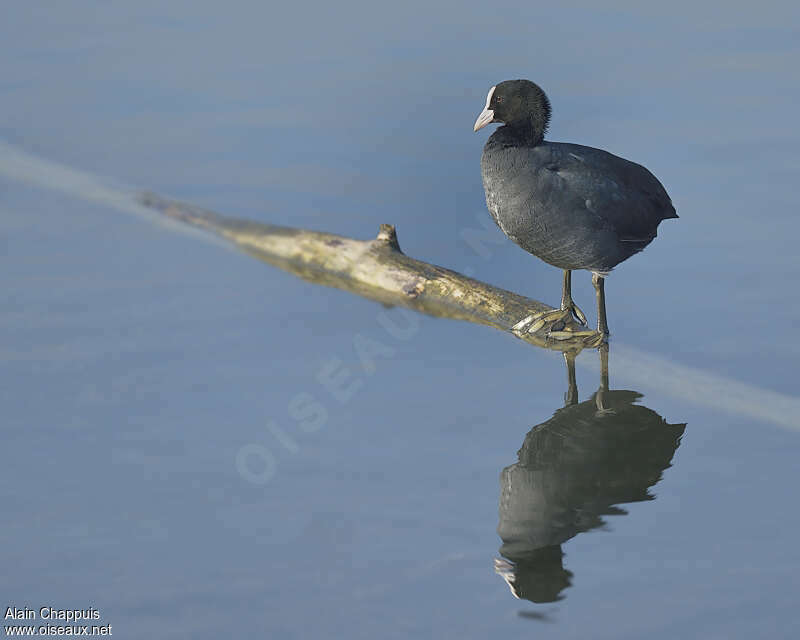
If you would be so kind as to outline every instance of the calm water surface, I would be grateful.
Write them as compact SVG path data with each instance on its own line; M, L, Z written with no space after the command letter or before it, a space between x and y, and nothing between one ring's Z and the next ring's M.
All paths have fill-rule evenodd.
M794 3L680 3L656 10L625 2L606 8L574 1L547 8L524 3L286 4L185 2L28 4L7 10L0 29L0 139L9 146L0 155L0 505L0 607L97 608L118 637L473 638L546 634L552 638L793 638L797 627L797 462L800 451L797 376L800 319L797 199L798 8ZM318 287L194 236L174 233L86 197L72 197L11 176L13 149L240 217L367 238L384 222L394 223L405 252L551 303L558 301L561 274L487 230L479 251L463 234L487 223L478 164L486 134L470 130L490 85L511 77L532 77L548 91L555 110L549 138L603 147L649 166L668 188L682 219L663 223L658 240L609 278L607 290L611 328L610 389L598 401L598 353L585 351L577 360L577 393L570 389L563 360L491 329L391 310L341 291ZM589 274L576 274L573 294L586 311L593 307ZM365 339L381 344L373 359L358 356Z

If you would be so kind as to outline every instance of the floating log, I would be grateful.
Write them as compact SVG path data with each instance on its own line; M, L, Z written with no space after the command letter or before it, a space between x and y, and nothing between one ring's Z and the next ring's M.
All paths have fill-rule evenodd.
M575 352L602 344L603 336L572 320L552 331L534 320L537 314L554 310L551 306L463 275L454 271L409 257L400 250L395 227L382 223L375 239L359 240L322 232L273 225L226 217L195 206L167 199L152 193L142 193L139 202L171 219L202 229L227 240L249 255L313 283L338 288L389 306L403 306L428 315L461 320L493 327L511 334L535 346L566 352Z

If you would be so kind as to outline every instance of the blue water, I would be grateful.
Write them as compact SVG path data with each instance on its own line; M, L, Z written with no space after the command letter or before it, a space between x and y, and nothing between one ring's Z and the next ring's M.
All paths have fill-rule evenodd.
M0 140L8 144L0 170L0 549L0 607L96 608L117 637L466 638L544 633L553 638L794 638L797 626L796 468L800 445L797 380L799 311L796 206L799 9L793 4L675 3L656 8L621 2L606 8L579 2L544 7L525 3L284 4L188 2L86 3L17 3L0 22ZM369 238L382 222L395 223L404 252L550 303L558 301L561 275L489 230L479 249L465 239L487 223L478 163L487 132L471 133L489 86L512 77L529 77L545 87L555 108L549 138L599 146L647 165L665 184L682 218L662 224L658 240L612 275L606 287L612 336L610 386L644 395L603 418L588 404L562 410L567 383L563 359L485 327L415 315L304 282L238 253L130 216L83 193L68 194L11 175L12 148L73 169L191 202L230 216ZM591 403L600 382L595 351L578 357L579 403ZM503 517L516 523L527 558L504 558ZM501 473L518 463L517 506L503 512ZM593 308L589 275L577 273L572 292L585 311ZM495 569L496 561L516 570L518 600ZM380 343L374 361L358 357L365 339Z

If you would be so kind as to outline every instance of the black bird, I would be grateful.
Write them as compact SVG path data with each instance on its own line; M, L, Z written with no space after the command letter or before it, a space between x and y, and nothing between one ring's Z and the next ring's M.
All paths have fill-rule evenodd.
M658 179L643 166L595 148L574 144L544 141L544 137L551 115L550 103L544 91L532 81L520 79L501 82L489 90L485 107L475 122L475 132L493 122L504 123L489 138L483 150L481 168L488 209L501 230L519 246L548 263L564 270L561 309L527 318L521 324L534 330L547 324L551 330L558 323L566 323L574 315L585 325L585 316L571 298L571 270L582 269L591 271L597 299L599 334L608 335L605 305L604 279L615 266L646 247L656 236L657 227L662 220L678 217L668 195Z

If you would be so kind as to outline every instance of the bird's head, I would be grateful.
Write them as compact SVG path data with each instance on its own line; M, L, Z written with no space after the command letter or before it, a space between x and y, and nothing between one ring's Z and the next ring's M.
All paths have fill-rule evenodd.
M551 110L549 101L544 91L538 85L528 80L520 79L504 81L490 88L488 93L485 107L475 122L474 131L477 131L489 124L498 122L503 123L515 132L536 145L543 139L549 122Z

